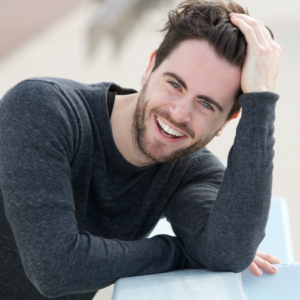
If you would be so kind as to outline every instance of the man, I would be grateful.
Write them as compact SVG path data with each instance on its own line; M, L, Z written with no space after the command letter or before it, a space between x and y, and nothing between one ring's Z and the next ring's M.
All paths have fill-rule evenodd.
M170 13L165 29L167 33L158 50L153 53L148 67L141 81L143 88L139 93L110 83L87 85L64 79L44 78L26 80L9 91L0 102L0 170L1 204L1 299L42 299L46 297L64 299L92 299L97 290L105 287L124 277L166 272L176 269L206 267L213 270L240 272L248 267L257 277L261 274L258 267L270 273L276 273L271 264L280 262L274 256L255 252L263 238L270 204L272 175L274 110L278 96L273 91L281 50L262 23L248 16L240 6L232 2L199 1L185 1L176 11ZM229 154L225 175L223 165L204 147L215 136L220 135L228 122L242 106L243 111L234 144ZM177 237L161 235L146 239L160 218L165 216L170 221Z

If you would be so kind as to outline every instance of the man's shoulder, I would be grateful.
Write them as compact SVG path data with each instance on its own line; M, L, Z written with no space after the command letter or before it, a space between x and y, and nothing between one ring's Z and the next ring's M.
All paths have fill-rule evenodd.
M91 102L99 102L101 99L105 102L107 90L108 90L111 84L106 82L91 84L87 84L68 79L51 77L33 77L20 82L7 91L0 102L0 106L2 110L9 107L13 110L22 110L25 106L27 110L33 109L32 110L42 109L43 107L48 109L52 107L52 109L63 106L64 108L71 107L79 111L83 111L85 106L89 106Z
M73 124L79 118L85 121L88 117L87 110L92 98L101 98L101 91L92 92L93 89L100 88L94 86L76 82L68 79L45 77L36 77L24 80L14 86L6 93L0 102L0 112L1 120L8 118L19 118L24 123L32 122L36 124L45 123L51 124L60 120L64 120L64 123L68 122Z
M49 88L54 87L52 88L57 88L68 91L75 90L90 90L101 89L103 88L107 90L112 83L106 82L102 82L93 84L89 84L80 82L73 80L64 78L50 77L33 77L24 80L15 85L12 89L17 89L26 90L30 89L32 93L33 92L40 87L43 88L47 87Z

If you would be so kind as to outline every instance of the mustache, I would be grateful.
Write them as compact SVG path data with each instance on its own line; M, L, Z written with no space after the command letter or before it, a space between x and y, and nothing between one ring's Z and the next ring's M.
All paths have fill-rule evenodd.
M166 120L172 125L177 128L182 132L188 135L192 138L195 138L195 134L193 130L191 129L190 128L188 123L186 122L178 123L173 120L170 115L166 111L162 111L156 108L151 109L151 113L155 114L155 115L163 117Z

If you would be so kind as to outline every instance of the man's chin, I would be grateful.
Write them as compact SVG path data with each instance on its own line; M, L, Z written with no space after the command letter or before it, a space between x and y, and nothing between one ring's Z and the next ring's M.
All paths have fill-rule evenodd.
M168 161L169 155L166 155L166 154L156 150L158 150L159 149L155 149L153 152L153 149L148 149L140 148L141 152L143 155L143 160L144 162L153 163L162 163Z
M152 163L164 163L172 161L180 158L189 154L191 154L190 153L189 149L180 149L172 152L168 152L163 150L158 147L154 147L146 149L142 147L141 148L141 152L143 153L145 161L147 161L147 160ZM198 150L198 149L194 151L194 152Z
M143 152L140 151L138 155L140 164L145 165L145 166L148 165L152 164L157 162L157 161L153 159L153 158L148 155L147 155Z
M200 150L206 146L210 140L208 139L205 141L199 140L198 142L186 148L182 148L168 153L167 152L162 150L161 148L161 151L149 151L149 148L147 152L146 152L148 157L152 159L152 160L156 162L163 163L173 161L192 154Z

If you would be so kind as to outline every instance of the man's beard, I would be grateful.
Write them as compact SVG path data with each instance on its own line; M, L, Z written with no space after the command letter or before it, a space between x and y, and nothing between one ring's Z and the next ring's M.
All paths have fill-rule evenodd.
M132 125L132 130L131 130L134 146L136 150L140 155L141 152L148 162L168 162L186 156L195 152L201 149L209 143L219 130L211 136L207 137L202 137L192 144L185 148L176 150L168 154L164 154L164 148L167 149L168 147L167 145L158 140L154 143L151 144L147 143L146 136L147 128L145 124L146 114L149 116L155 114L155 115L164 117L169 123L182 130L189 133L191 137L195 136L194 132L190 128L189 130L188 124L174 122L169 115L169 114L154 107L149 113L147 110L147 106L149 102L149 99L147 99L147 90L149 79L142 89L138 99L135 113Z

